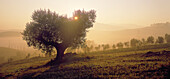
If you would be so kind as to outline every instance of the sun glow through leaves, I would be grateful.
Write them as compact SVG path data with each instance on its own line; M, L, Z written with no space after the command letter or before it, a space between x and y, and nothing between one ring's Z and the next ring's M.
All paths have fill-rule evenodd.
M77 20L78 18L79 17L75 16L74 19Z

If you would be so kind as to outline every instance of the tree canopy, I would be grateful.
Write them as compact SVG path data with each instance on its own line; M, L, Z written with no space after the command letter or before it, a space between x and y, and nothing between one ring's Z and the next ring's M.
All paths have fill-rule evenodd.
M164 43L164 38L160 36L159 35L156 41L156 43Z
M135 47L138 46L139 40L134 38L130 40L130 43L131 47Z
M167 43L170 43L170 35L169 34L165 34L165 39Z
M154 37L153 36L149 36L147 39L147 43L152 44L154 43Z
M63 55L66 48L71 47L76 47L80 45L81 45L81 43L85 42L85 39L86 33L88 30L86 29L93 27L93 23L95 22L96 14L95 15L96 11L94 10L86 11L82 10L78 10L73 13L73 17L69 18L66 16L60 15L50 11L48 8L48 10L44 10L40 9L41 10L35 10L32 16L32 21L26 24L26 27L22 34L23 35L23 39L27 41L28 46L32 46L36 48L40 49L47 52L52 52L55 47L57 51L57 58L61 59ZM77 17L76 19L74 18Z
M120 42L118 43L117 44L118 49L119 48L123 48L123 44L124 43Z

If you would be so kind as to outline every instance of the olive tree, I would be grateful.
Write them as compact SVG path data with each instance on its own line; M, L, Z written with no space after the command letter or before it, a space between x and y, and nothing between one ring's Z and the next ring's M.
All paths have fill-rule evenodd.
M93 23L95 22L96 14L95 15L96 11L94 10L86 11L82 10L78 10L73 13L73 17L69 18L66 16L60 15L50 11L48 8L48 10L44 10L40 9L33 12L32 16L32 20L26 24L26 28L25 29L22 33L23 37L23 39L27 42L28 46L34 46L32 47L37 48L40 50L48 52L52 52L55 48L57 51L57 55L55 59L56 60L62 60L63 54L64 56L64 51L69 47L76 47L82 45L80 44L85 42L86 31L87 33L88 29L89 28L93 27Z
M160 43L158 44L164 43L164 38L160 36L159 35L156 41L156 43Z
M147 43L149 44L153 44L154 42L154 37L153 36L149 36L147 39Z
M117 43L116 47L117 46L119 48L123 48L123 44L124 43L121 42Z

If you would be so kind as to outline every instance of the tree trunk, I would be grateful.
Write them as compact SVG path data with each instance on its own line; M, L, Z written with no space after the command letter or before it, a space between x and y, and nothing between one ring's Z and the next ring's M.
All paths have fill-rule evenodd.
M57 61L61 61L64 55L64 52L66 48L60 47L61 48L56 48L57 52L57 55L55 59Z

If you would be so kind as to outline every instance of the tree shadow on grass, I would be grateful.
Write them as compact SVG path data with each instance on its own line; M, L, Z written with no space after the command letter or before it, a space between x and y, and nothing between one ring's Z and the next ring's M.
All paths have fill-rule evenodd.
M75 77L74 75L73 79L74 77L77 78L77 74L78 74L80 70L78 69L86 69L86 67L84 66L80 68L77 68L77 69L73 67L68 68L67 66L67 68L63 68L63 65L66 64L70 64L76 62L88 62L89 60L94 58L95 57L83 56L76 56L78 55L73 53L73 54L68 53L67 55L66 53L63 59L63 60L58 62L58 61L54 63L54 61L52 60L47 63L47 64L40 66L32 68L34 67L31 67L24 71L24 72L27 71L34 71L32 72L23 74L17 77L18 78L24 79L37 78L35 79L39 78L38 79L58 78L64 78L63 76L64 74L66 79L67 78L71 77L70 73L74 73ZM84 74L83 77L85 78L89 77L88 78L91 76L86 76L85 73L91 73L87 71L82 71L81 75L82 74ZM35 71L42 68L46 68L44 67L48 67L50 68L44 71ZM67 75L68 74L70 75Z

